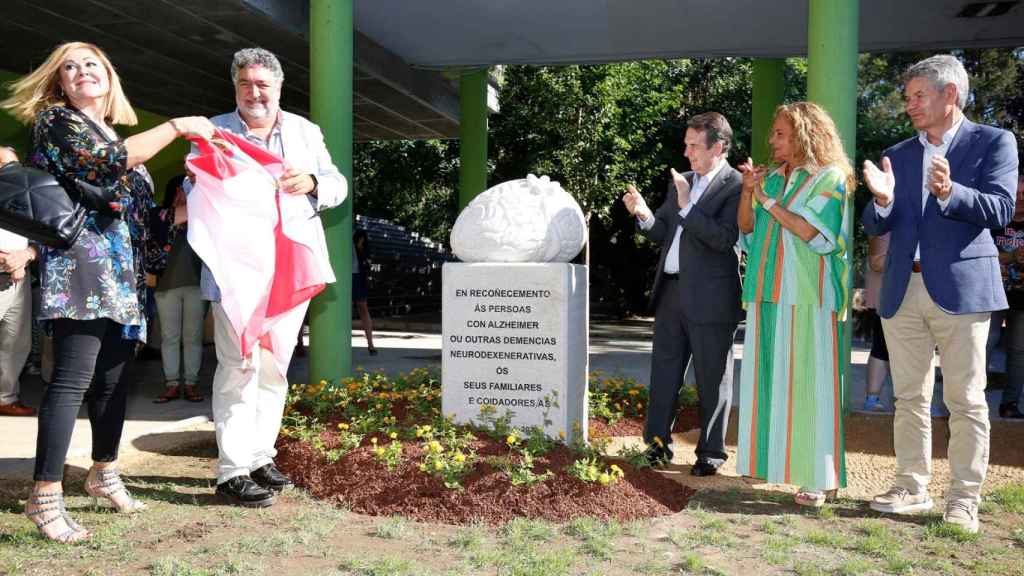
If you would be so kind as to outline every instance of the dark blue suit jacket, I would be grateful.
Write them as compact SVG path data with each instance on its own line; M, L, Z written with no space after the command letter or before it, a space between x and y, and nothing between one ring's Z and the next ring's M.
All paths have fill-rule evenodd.
M1005 309L1007 305L994 243L989 229L1005 227L1014 212L1018 171L1017 145L1013 134L1007 131L974 123L964 119L947 152L953 184L946 209L940 208L935 197L929 194L923 212L921 207L923 182L922 165L924 149L917 136L891 147L884 153L891 161L896 179L892 212L885 218L878 217L873 200L864 208L861 220L868 235L892 234L884 273L879 312L882 317L890 318L897 312L903 300L911 274L916 247L920 242L920 261L924 283L932 300L942 309L952 314L975 313Z

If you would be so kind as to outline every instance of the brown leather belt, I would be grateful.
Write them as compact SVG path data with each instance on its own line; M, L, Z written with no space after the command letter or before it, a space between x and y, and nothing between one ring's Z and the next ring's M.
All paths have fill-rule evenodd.
M921 271L920 261L913 261L912 268L912 272L916 273L920 273Z

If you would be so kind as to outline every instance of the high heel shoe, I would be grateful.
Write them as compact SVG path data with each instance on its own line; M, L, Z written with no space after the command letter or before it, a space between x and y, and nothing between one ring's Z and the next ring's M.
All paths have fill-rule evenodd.
M65 507L63 496L63 492L44 493L40 492L33 492L29 499L29 504L40 507L30 512L26 510L25 514L35 525L40 533L49 540L61 543L73 543L88 537L88 533L79 525L71 519ZM66 530L54 536L49 536L43 528L59 519L63 519L67 526ZM44 520L40 516L49 512L57 512L51 517Z
M119 513L129 514L146 509L146 505L132 496L123 483L116 468L94 468L94 479L91 483L87 477L84 489L92 498L93 507L98 507L100 498L106 498ZM115 497L123 493L125 497L120 505Z
M829 491L809 490L801 488L796 494L794 498L795 503L801 506L814 507L816 508L821 507L828 501L834 501L837 496L837 489L827 490Z

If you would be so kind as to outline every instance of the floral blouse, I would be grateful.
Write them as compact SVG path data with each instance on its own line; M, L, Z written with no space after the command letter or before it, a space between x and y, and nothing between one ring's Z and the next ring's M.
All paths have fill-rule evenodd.
M127 170L127 152L123 141L111 139L85 115L72 108L59 106L46 109L37 115L33 132L32 163L52 174L74 199L78 197L74 179L81 179L103 187L114 187L121 207L122 218L112 218L90 210L80 236L68 250L42 247L40 261L41 283L40 320L63 318L81 320L108 318L124 326L124 339L144 341L146 336L146 295L144 262L147 216L154 203L152 197L152 179L143 165Z

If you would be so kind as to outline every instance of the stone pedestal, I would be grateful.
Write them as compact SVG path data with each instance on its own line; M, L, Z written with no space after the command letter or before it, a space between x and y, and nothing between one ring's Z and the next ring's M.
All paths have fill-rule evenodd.
M442 356L443 413L454 416L458 423L480 423L481 406L494 406L497 416L509 414L514 427L542 427L550 437L571 442L579 436L585 442L587 437L588 316L588 271L586 266L563 263L448 263L443 266L443 337Z

